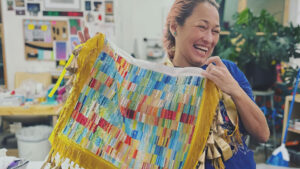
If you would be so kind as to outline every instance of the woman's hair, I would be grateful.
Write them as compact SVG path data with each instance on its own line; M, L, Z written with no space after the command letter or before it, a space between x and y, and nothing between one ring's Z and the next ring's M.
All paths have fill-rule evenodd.
M187 18L192 14L193 10L199 3L206 2L210 3L212 5L218 9L219 7L218 3L214 0L175 0L175 1L170 10L166 21L165 30L163 40L163 44L166 51L171 61L174 57L175 49L174 51L175 45L175 39L170 30L170 24L175 21L178 25L183 26L185 22L186 18Z

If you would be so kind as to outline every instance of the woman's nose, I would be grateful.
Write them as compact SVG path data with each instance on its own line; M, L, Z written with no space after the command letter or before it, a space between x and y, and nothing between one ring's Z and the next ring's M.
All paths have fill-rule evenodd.
M203 38L202 38L205 43L212 43L213 39L213 35L211 31L206 31L203 36Z

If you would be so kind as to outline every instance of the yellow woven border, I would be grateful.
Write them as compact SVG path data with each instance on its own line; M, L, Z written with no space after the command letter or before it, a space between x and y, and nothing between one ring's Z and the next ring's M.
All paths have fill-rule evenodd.
M56 125L49 139L49 140L52 145L52 146L57 143L53 141L58 134L62 131L71 115L79 97L81 91L89 76L89 74L97 58L104 46L105 41L104 43L105 38L104 34L97 34L96 36L88 40L86 43L82 44L82 47L79 53L79 56L77 61L78 65L78 69L77 71L76 78L72 91L65 104L60 113L60 116Z
M199 158L203 151L206 144L210 129L215 113L219 100L219 96L218 91L214 83L209 80L205 80L205 88L203 94L201 103L200 108L197 119L194 132L191 143L190 149L187 156L183 169L190 169L195 168L199 159Z

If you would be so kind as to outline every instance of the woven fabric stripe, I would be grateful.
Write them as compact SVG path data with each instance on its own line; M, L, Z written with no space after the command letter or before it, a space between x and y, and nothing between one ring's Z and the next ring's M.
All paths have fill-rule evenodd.
M101 52L94 65L87 81L81 92L75 107L69 120L62 133L64 135L81 146L113 164L119 168L182 168L187 156L200 106L201 98L203 90L203 79L198 76L182 76L178 77L165 74L143 68L129 63L123 57L116 54L113 49L108 46Z

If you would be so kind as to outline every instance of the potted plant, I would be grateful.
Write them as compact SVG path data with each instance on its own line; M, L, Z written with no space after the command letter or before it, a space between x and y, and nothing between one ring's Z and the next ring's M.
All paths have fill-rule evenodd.
M253 89L258 90L265 90L272 86L276 80L276 64L283 61L288 62L290 57L295 56L295 43L300 40L300 29L291 26L289 27L284 27L275 20L273 16L263 9L259 16L255 16L250 9L246 9L240 13L235 14L234 17L235 23L231 26L230 35L225 38L221 38L217 51L222 51L219 49L225 48L222 41L227 42L226 46L230 42L232 46L228 48L218 55L236 61L241 70L245 73ZM230 41L226 40L226 38L232 39Z

